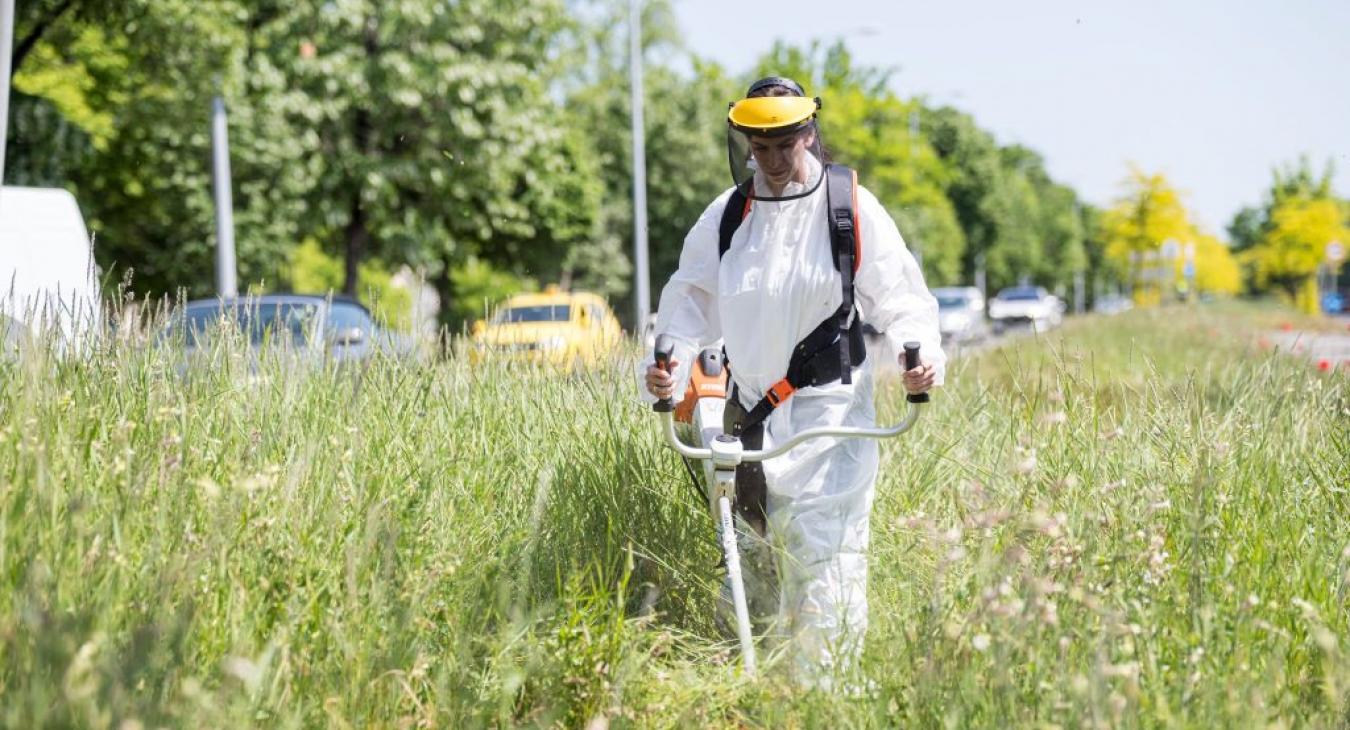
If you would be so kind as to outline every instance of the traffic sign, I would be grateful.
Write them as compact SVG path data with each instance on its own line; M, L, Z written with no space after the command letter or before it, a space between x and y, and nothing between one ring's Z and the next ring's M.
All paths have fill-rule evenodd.
M1339 241L1330 241L1325 248L1325 256L1327 260L1333 263L1338 263L1345 258L1345 246Z
M1163 258L1170 259L1174 259L1179 256L1181 249L1180 243L1173 239L1166 239L1161 245L1161 254Z

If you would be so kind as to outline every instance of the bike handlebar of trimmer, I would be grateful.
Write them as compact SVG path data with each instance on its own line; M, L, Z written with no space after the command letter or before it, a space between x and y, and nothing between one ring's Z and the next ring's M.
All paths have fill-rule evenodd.
M908 395L909 404L905 417L898 424L886 428L824 427L805 430L787 441L768 450L742 450L732 458L738 462L753 462L764 461L782 455L804 442L815 438L834 437L883 439L896 436L911 429L919 414L919 405L929 402L928 393ZM729 456L728 452L721 449L691 447L680 440L674 426L672 398L658 400L653 406L654 411L663 414L663 427L666 438L674 449L687 458L700 460L715 459L714 450L721 456ZM658 367L668 372L673 348L673 341L666 335L659 335L656 342L655 360ZM919 343L907 341L904 345L906 370L917 367L919 360Z
M671 373L670 364L674 348L674 341L669 335L664 334L657 336L654 351L654 357L656 366L667 373ZM660 413L672 413L674 409L673 399L668 397L657 401L653 406L654 411Z

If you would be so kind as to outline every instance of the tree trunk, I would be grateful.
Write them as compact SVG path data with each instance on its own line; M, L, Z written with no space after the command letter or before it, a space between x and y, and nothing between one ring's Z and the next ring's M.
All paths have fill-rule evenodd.
M343 291L348 296L357 297L359 284L359 266L369 246L369 231L367 227L365 213L360 198L359 190L352 195L350 217L345 230L345 277Z
M354 191L352 195L349 221L346 232L345 271L344 292L349 296L357 297L359 284L359 265L369 250L370 234L362 201L362 191L365 180L365 169L374 152L372 112L366 108L357 108L352 119L352 129L355 149L360 157ZM378 19L371 15L366 19L363 35L363 45L366 56L368 72L379 52L378 43Z
M451 277L452 265L448 259L442 261L442 266L432 282L438 298L438 321L441 326L438 339L440 343L443 355L449 354L452 335L459 325L453 311L453 306L455 295L455 287Z
M38 20L25 36L18 39L18 43L14 47L12 52L10 73L11 79L19 70L26 58L52 25L59 21L63 15L73 7L75 0L66 0L46 16Z

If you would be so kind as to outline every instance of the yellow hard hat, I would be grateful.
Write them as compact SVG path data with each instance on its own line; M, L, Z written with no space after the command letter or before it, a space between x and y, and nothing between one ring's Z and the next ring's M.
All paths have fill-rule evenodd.
M811 123L820 107L820 99L800 96L763 96L743 99L730 105L728 116L728 125L743 133L756 136L776 136L799 131Z

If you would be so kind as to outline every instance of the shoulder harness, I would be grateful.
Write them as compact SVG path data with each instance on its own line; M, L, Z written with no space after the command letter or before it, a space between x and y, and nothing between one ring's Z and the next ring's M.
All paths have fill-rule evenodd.
M758 426L799 388L839 381L851 385L851 370L866 359L861 318L857 316L854 293L854 279L862 259L861 227L857 217L857 172L843 165L829 164L826 169L827 212L834 265L840 274L842 291L841 306L797 344L793 351L785 377L773 385L736 430L737 437ZM719 261L730 249L732 238L751 209L751 200L740 186L731 195L724 209L719 228Z

